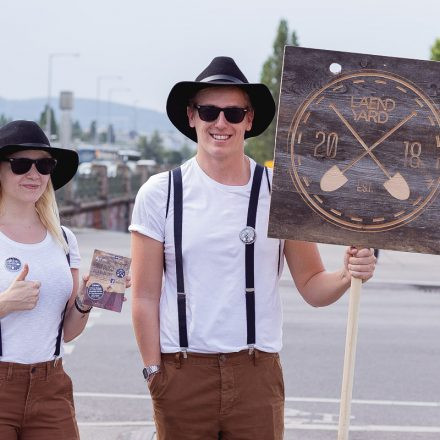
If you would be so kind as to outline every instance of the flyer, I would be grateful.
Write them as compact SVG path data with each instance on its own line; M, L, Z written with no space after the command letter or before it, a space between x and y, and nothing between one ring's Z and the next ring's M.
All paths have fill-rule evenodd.
M87 282L83 300L83 304L118 312L121 312L126 286L126 278L129 272L131 262L130 258L121 256L95 249L92 260L89 274L89 278Z

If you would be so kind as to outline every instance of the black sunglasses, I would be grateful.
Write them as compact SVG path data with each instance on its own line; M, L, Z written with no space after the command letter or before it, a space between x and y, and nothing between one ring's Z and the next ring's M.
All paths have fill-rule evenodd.
M216 106L206 105L194 105L198 112L201 120L207 122L212 122L216 120L221 112L223 112L226 119L229 123L236 124L242 122L245 116L249 109L247 108L233 107L229 107L221 108Z
M57 162L55 158L43 158L34 160L29 158L4 158L0 160L2 161L9 162L13 173L19 175L27 173L31 168L34 163L37 170L40 174L45 175L51 174L54 170L56 166Z

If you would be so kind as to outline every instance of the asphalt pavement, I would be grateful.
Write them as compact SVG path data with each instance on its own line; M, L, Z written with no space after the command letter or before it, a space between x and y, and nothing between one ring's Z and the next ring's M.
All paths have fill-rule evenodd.
M363 285L362 294L350 440L438 440L440 436L440 385L438 378L440 351L440 312L440 257L381 250L374 279ZM82 440L149 440L155 438L150 397L141 373L142 366L131 324L129 291L121 314L97 309L92 311L87 329L78 339L66 345L65 365L73 380L76 409ZM286 440L328 440L336 438L348 299L346 295L334 305L319 310L304 303L285 269L280 285L284 314L284 347L282 353L286 392ZM76 231L82 257L82 272L87 272L94 248L129 256L129 233L81 229ZM323 261L330 271L342 265L344 246L319 245Z

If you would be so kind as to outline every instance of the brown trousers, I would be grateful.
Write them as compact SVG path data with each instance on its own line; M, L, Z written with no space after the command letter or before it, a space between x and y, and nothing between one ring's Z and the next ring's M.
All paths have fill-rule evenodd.
M189 353L186 360L181 353L171 354L162 354L161 372L154 377L149 385L153 403L158 440L279 440L283 439L284 423L284 386L280 361L278 353L268 353L255 350L251 356L247 350L236 353L222 354L201 354Z
M53 361L28 365L15 363L0 362L0 440L80 440L75 415L71 381L68 375L64 372L61 360L55 366Z

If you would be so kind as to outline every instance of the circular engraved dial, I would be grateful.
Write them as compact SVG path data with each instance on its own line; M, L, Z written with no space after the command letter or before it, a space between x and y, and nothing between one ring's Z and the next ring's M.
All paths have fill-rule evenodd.
M377 232L395 228L413 220L433 201L439 191L440 163L440 114L429 98L412 83L394 74L378 71L362 71L339 76L309 96L295 114L289 132L288 142L291 158L291 177L296 189L311 208L326 220L341 227L356 231Z

